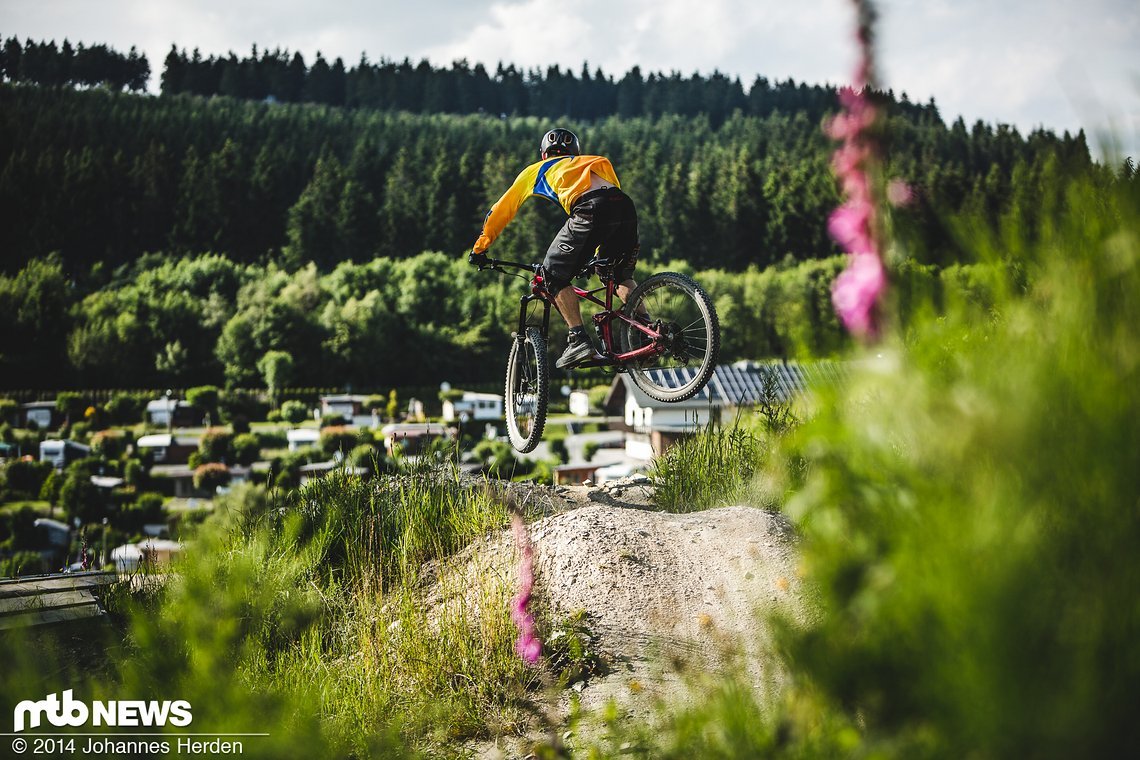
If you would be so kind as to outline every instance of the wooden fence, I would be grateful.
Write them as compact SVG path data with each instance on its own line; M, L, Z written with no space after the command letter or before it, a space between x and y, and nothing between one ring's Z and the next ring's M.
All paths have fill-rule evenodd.
M117 573L98 571L34 576L0 580L0 630L71 621L97 617L105 614L98 601L96 593L107 586L118 581Z

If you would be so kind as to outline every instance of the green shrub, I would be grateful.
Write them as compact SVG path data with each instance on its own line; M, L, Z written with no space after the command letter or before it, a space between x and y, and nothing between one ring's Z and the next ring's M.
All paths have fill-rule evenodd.
M280 410L281 419L292 424L298 424L309 418L309 409L302 401L291 400L283 403Z
M81 523L95 523L107 516L106 503L103 497L91 482L91 470L73 465L67 471L59 495L60 506L70 520L79 519Z
M282 420L282 415L280 409L273 409L268 412L266 416L266 421L272 423L280 423Z
M273 461L270 485L282 490L294 489L300 485L300 467L324 459L324 453L317 447L305 447L295 452L289 452Z
M230 425L235 433L249 432L249 423L253 420L264 419L268 409L267 404L260 399L258 395L252 392L239 390L226 390L219 393L218 404L221 421Z
M57 394L55 401L57 410L66 417L68 422L74 423L84 418L84 411L88 405L86 398L81 393L65 391Z
M7 488L12 491L28 494L27 498L33 498L39 494L44 483L54 469L53 465L49 462L45 462L21 460L13 460L8 463L4 470L4 481Z
M12 399L4 398L0 398L0 424L15 424L17 415L20 408L20 404Z
M267 430L259 430L254 433L257 437L260 448L267 449L278 449L287 447L288 441L286 433L281 430L269 429Z
M72 423L66 435L71 440L82 443L86 443L90 437L92 426L89 422L83 421ZM62 428L61 435L63 435Z
M38 515L34 509L25 505L13 512L0 513L0 538L5 544L4 548L14 551L36 549L40 548L40 536L35 524Z
M372 442L358 445L352 449L347 458L348 464L353 467L363 467L374 473L378 471L383 473L387 468L386 457Z
M322 416L320 420L320 428L344 426L348 424L348 420L342 415L338 413L329 413Z
M90 444L93 454L106 459L117 459L125 453L127 439L125 433L120 430L104 430L94 433L91 437Z
M506 442L495 440L482 440L474 447L473 452L478 460L483 463L483 471L489 475L497 478L508 479L526 475L534 469L535 465L528 460L520 460L516 457L515 450Z
M200 465L194 470L193 481L195 489L213 494L219 487L228 485L230 478L229 468L224 464L216 462L207 462Z
M219 407L220 391L216 386L208 385L191 388L186 392L186 401L205 414L208 414L212 423L216 424L220 422Z
M261 447L261 441L258 435L246 433L237 436L233 439L232 446L233 457L236 463L247 467L257 460L260 455Z
M64 480L64 476L53 468L49 473L43 482L38 495L40 500L46 501L50 504L54 506L57 502L62 485Z
M0 578L44 574L51 570L38 552L30 551L20 551L7 558L0 558Z
M125 461L123 469L123 475L124 479L128 485L135 488L139 488L145 485L147 478L147 469L140 459L132 457Z
M343 426L323 427L320 432L319 446L327 455L336 452L346 453L352 450L358 443L358 436L355 431Z
M610 385L601 385L590 388L587 392L590 408L597 411L602 411L604 400L608 394L610 389Z
M143 411L145 407L144 401L135 394L123 393L117 393L103 406L111 424L124 425L132 425L143 421Z
M120 517L116 522L118 527L128 533L140 533L144 526L150 524L163 524L167 522L167 516L164 507L164 498L160 493L148 492L137 495L136 499L124 509Z
M210 428L204 432L199 441L198 452L200 456L200 463L217 462L228 462L233 461L234 455L233 447L234 437L229 431L223 428Z

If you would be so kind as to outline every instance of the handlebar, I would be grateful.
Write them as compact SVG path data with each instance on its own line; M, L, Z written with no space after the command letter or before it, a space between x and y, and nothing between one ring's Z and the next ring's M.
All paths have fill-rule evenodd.
M506 260L493 259L485 256L480 260L476 260L471 262L477 265L479 271L489 270L503 272L505 267L528 271L535 275L542 264L527 264Z
M538 273L542 265L533 263L527 264L506 260L492 259L483 254L477 254L471 253L468 262L478 266L478 271L490 270L504 272L503 266L530 272L534 275ZM578 276L588 273L596 269L612 266L612 260L595 256L585 264L582 271Z

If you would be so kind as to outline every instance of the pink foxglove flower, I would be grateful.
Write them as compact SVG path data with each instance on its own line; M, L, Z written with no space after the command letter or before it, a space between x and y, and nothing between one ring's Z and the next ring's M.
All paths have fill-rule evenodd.
M833 303L838 313L849 330L858 335L867 335L875 333L874 310L878 297L885 288L886 278L882 261L874 252L854 253L847 267L836 280L832 293Z
M519 636L516 642L516 651L527 664L535 664L541 656L541 642L537 635L534 617L528 609L534 586L534 570L533 551L522 515L513 511L511 518L515 542L520 554L519 577L519 589L511 604L512 619L519 630Z
M846 200L829 218L828 229L831 235L850 255L848 266L833 285L832 297L838 316L850 332L859 336L870 336L876 332L875 308L887 284L878 237L875 199L868 169L877 159L869 131L879 115L868 97L869 88L873 86L872 25L874 14L869 0L853 0L858 16L857 38L859 58L852 87L839 89L838 97L843 110L825 126L827 134L843 143L833 156L832 165Z

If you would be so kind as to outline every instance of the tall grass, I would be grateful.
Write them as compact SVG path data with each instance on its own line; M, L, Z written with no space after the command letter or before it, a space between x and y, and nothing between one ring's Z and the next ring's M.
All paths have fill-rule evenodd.
M655 460L650 475L655 491L655 504L669 512L692 512L735 503L745 499L769 508L778 504L767 493L765 488L755 487L754 475L767 463L769 449L799 422L791 399L782 397L775 373L765 372L762 393L754 411L745 412L741 406L729 424L710 423L671 447Z
M507 523L506 507L489 493L459 484L455 470L440 462L423 462L394 476L366 482L337 471L296 491L270 494L251 489L235 491L215 519L204 525L158 597L128 611L124 645L107 662L112 676L97 681L76 670L72 685L83 698L187 699L193 706L196 731L271 731L271 737L250 738L244 752L264 757L405 756L420 748L435 754L449 741L518 730L524 719L533 673L515 657L508 604L512 579L509 556L498 555L498 565L469 552L456 556L466 544ZM6 695L42 699L52 667L6 671L0 677ZM43 642L0 642L12 657Z
M713 423L678 442L655 460L650 475L654 488L654 500L659 507L670 512L691 512L734 503L744 494L754 472L762 462L766 447L753 430L740 424L725 426Z

